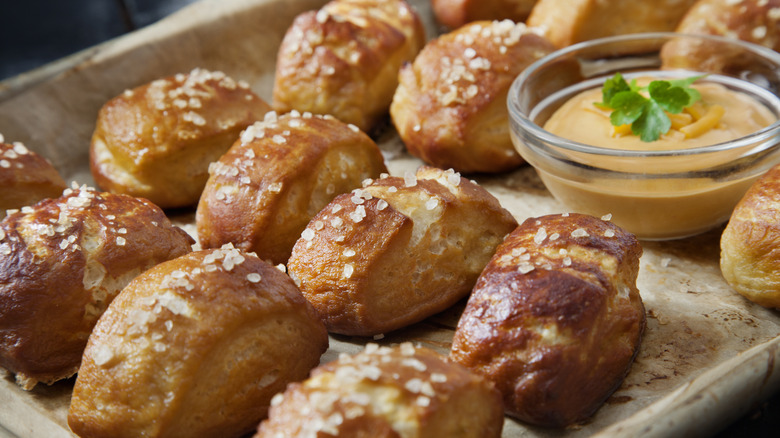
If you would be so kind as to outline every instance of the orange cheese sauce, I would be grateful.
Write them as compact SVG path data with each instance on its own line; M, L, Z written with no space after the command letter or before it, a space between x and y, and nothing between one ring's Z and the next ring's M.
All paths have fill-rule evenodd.
M731 90L719 84L711 83L693 84L692 88L700 92L702 97L701 101L705 108L717 105L726 110L716 126L693 138L688 138L679 130L673 129L654 142L642 142L638 136L630 134L613 134L614 129L609 120L609 110L601 110L592 103L602 101L601 88L587 90L570 99L560 107L544 125L545 130L564 138L585 144L614 149L643 150L668 150L692 148L716 144L736 139L757 131L773 123L777 119L767 108L745 94ZM637 80L643 86L651 81L647 78Z
M599 216L612 213L612 221L643 239L664 239L684 237L700 233L728 220L733 208L755 178L724 182L709 178L667 178L659 175L710 168L717 163L727 162L738 157L741 151L726 151L693 157L668 157L661 159L638 158L631 160L567 152L574 160L612 171L623 171L639 174L655 174L653 178L617 180L613 179L577 181L562 178L546 171L538 172L543 181L556 198L573 210ZM703 95L699 109L719 105L725 110L714 125L690 138L679 129L673 129L655 142L644 142L627 130L617 134L609 119L609 110L601 110L592 104L602 100L600 88L584 91L565 102L543 126L546 130L559 136L585 144L613 149L634 150L673 150L693 148L731 141L757 131L773 123L777 120L770 110L748 95L731 90L719 84L705 83L693 85ZM639 83L649 83L650 79L644 78Z
M752 133L773 123L776 119L768 109L746 94L731 90L719 84L703 83L691 86L700 92L702 105L706 108L716 105L723 107L725 112L716 126L693 138L688 138L679 130L673 129L654 142L643 142L637 135L627 134L613 134L614 128L609 120L609 110L601 110L592 104L601 101L601 88L596 88L584 91L570 99L560 107L544 125L544 129L561 137L581 143L613 149L660 150L685 149L711 145L736 139ZM647 78L638 80L640 85L645 85L651 81Z

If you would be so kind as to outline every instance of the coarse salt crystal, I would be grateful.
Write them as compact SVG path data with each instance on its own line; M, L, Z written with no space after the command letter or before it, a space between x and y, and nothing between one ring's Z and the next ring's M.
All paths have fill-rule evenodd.
M17 154L21 155L25 155L29 153L29 150L22 143L18 142L14 142L13 144L14 146L14 150Z
M349 217L354 221L352 222L358 223L362 221L366 216L366 211L364 206L362 205L358 205L355 210L351 214L350 212Z
M417 178L413 173L409 172L406 172L404 176L404 181L405 187L412 187L417 185Z
M354 267L350 264L345 264L343 270L343 277L349 279L353 275L354 271Z
M447 377L445 374L439 373L432 373L430 377L431 381L435 383L443 383L447 381Z
M408 380L404 386L405 388L411 392L416 394L421 392L422 388L423 381L421 379L417 378L413 378L409 380Z
M447 182L452 185L454 186L458 186L459 185L461 180L461 176L459 173L454 171L453 169L450 169L444 173L448 174L447 175Z
M535 234L533 239L536 244L541 244L547 237L546 229L544 227L540 227Z
M284 399L283 393L276 393L272 398L270 402L270 405L274 407L280 405Z
M534 270L534 265L531 263L525 262L527 263L523 263L518 266L518 271L523 274L526 274Z
M574 237L585 237L589 236L589 235L586 230L582 228L579 228L572 231L571 236Z
M96 347L92 358L96 366L102 366L106 364L113 359L114 355L112 350L107 345L101 344Z

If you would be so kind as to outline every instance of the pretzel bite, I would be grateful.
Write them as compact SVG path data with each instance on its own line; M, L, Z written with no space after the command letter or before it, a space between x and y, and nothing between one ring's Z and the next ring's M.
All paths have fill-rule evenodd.
M679 22L696 0L573 0L569 1L551 0L538 0L527 20L528 26L537 26L544 29L544 34L556 47L560 48L583 41L609 36L647 32L669 32L674 31Z
M457 326L450 355L451 359L494 382L503 395L506 413L531 424L556 427L577 424L589 418L622 383L638 351L645 322L645 312L636 284L642 248L635 237L612 224L586 215L564 214L528 219L505 240L481 275Z
M444 310L468 294L481 271L492 255L496 247L517 224L511 214L500 206L497 199L474 183L462 178L455 172L423 167L414 175L383 178L351 193L340 195L314 217L295 244L288 266L289 272L307 298L319 312L329 331L347 335L372 336L401 328Z
M0 220L6 216L6 210L18 209L22 207L31 205L43 199L59 197L66 188L64 180L50 162L43 157L28 149L21 142L5 143L2 135L0 133Z
M8 216L0 224L0 365L16 375L17 382L27 391L40 382L49 384L76 374L89 335L97 320L112 300L130 280L155 264L189 252L194 241L182 230L172 225L160 209L146 200L96 191L86 187L65 190L60 198L47 199Z
M243 81L236 81L221 72L212 72L202 69L194 69L188 74L180 74L155 81L125 92L106 103L99 112L90 147L90 165L92 174L99 187L106 191L147 198L162 208L191 206L197 203L208 177L208 166L226 152L242 130L260 118L270 110L270 106L254 94Z
M392 119L402 140L410 153L430 165L442 168L452 168L460 172L503 172L517 167L524 162L513 147L509 133L506 100L511 82L531 63L555 49L531 28L506 20L499 22L482 21L467 25L429 42L416 58L413 64L404 64L399 75L399 86L393 98L390 110Z
M122 291L99 321L90 337L74 388L68 418L70 429L81 437L239 437L253 430L266 415L272 396L283 390L289 382L303 380L328 347L327 332L315 312L285 274L254 256L227 245L220 249L197 251L159 265L139 276Z
M771 308L780 308L780 229L777 218L780 213L780 166L776 166L754 183L735 208L721 238L720 268L724 277L733 289L748 299L763 306Z
M474 21L485 20L498 20L507 19L517 22L525 21L537 0L432 0L431 3L434 14L438 22L450 28L457 28Z
M368 132L386 114L397 84L398 69L404 62L411 61L425 43L425 32L421 21L415 10L403 0L334 0L324 5L320 10L303 13L296 18L284 37L277 56L276 73L273 91L273 104L277 112L284 113L293 109L321 114L330 114L346 123L351 123Z
M676 28L678 33L714 35L738 39L767 47L780 52L780 0L699 0L690 9ZM679 39L667 43L662 52L665 67L672 68L705 69L703 71L725 71L731 64L743 62L742 50L737 49L725 50L724 45L684 39Z
M375 344L368 344L364 351L353 356L343 355L336 361L325 364L313 370L310 379L289 385L285 392L274 397L268 420L261 423L255 438L327 436L350 437L375 437L379 438L406 437L490 438L500 436L504 419L500 395L493 385L457 364L449 362L432 350L406 343L393 347L379 347Z
M255 252L263 259L285 264L289 258L292 248L311 218L337 195L361 186L363 180L377 177L387 171L382 154L377 145L354 125L347 125L330 116L315 116L294 112L279 117L273 112L268 113L263 121L250 126L224 156L210 168L210 177L199 203L196 216L199 240L204 249L218 247L229 242L244 250Z

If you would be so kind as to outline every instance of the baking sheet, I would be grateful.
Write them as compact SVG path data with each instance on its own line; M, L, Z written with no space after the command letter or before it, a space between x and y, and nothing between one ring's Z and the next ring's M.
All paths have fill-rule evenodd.
M529 427L507 418L504 437L611 436L707 436L735 419L780 388L780 374L774 368L780 361L780 314L750 303L732 291L721 277L718 265L720 228L693 238L668 242L644 242L638 285L648 313L648 323L641 350L625 382L588 424L562 431ZM325 0L202 0L149 27L79 53L32 72L0 83L0 131L7 141L19 141L50 159L67 180L94 185L88 169L88 146L99 106L124 90L165 76L199 67L227 72L233 78L246 80L257 93L270 102L276 52L284 32L298 13L321 6ZM8 376L0 379L0 437L7 433L22 437L71 437L65 421L73 381L66 381L24 392ZM528 217L568 211L551 197L532 169L528 165L515 172L496 176L471 176L491 192L521 221ZM374 342L389 344L410 340L447 354L463 301L450 310ZM408 154L390 125L374 135L388 159L388 167L395 176L414 169L422 163ZM357 353L367 340L332 335L330 348L323 357L323 363L335 359L340 352ZM438 32L427 0L410 0L424 19L429 38ZM191 211L173 217L189 231L194 232Z

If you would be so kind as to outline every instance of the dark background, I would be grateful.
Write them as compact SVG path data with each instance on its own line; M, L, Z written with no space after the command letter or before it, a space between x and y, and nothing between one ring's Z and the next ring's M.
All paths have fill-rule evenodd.
M152 23L195 0L0 0L0 80L22 73L68 55ZM780 436L780 394L756 406L750 406L745 416L718 434L716 438L739 437L768 437Z
M31 69L152 23L196 0L0 0L0 79L4 79Z

